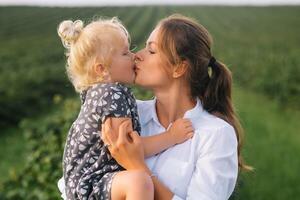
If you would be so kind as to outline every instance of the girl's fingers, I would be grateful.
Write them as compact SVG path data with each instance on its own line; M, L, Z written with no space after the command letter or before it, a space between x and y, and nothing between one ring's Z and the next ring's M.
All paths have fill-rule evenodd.
M192 123L189 119L185 119L184 122L186 124L192 124Z
M194 130L194 128L193 127L190 127L186 128L186 131L189 132L193 132Z
M188 138L192 138L194 134L194 132L191 132L187 134Z
M185 124L186 129L187 128L192 127L193 129L193 126L190 122L189 124Z
M192 127L194 126L190 123L186 123L185 122L184 127Z

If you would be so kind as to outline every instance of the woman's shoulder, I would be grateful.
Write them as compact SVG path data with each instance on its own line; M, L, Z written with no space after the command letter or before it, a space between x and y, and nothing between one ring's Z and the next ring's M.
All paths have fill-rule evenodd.
M233 126L229 123L221 118L206 112L200 118L196 120L195 124L193 123L195 130L196 137L195 137L197 152L204 155L205 153L210 152L211 155L214 154L214 156L222 154L236 155L238 143L235 130Z
M235 140L236 139L234 127L229 123L223 119L205 111L204 111L200 117L196 119L195 119L193 124L195 129L195 131L199 132L202 136L215 137L221 137L224 135L228 136L233 139ZM222 134L225 133L227 134Z

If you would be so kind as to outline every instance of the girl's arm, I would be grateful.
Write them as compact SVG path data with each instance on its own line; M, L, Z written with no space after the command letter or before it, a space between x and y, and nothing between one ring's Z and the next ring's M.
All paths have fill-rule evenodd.
M193 130L192 123L187 119L177 119L171 126L168 130L162 133L155 135L141 138L144 149L145 158L150 157L167 149L176 144L181 143L192 137L194 129Z
M144 160L144 149L142 145L141 137L135 132L127 132L128 128L131 124L130 124L129 120L125 121L120 125L119 130L117 134L112 131L111 124L111 119L108 119L102 127L103 138L102 138L105 143L110 145L108 148L113 158L123 167L127 170L142 170L149 174L152 178L154 186L155 192L155 200L171 200L174 195L168 188L155 177L151 175L151 172L147 166ZM128 137L129 134L130 140Z
M171 126L168 130L162 133L152 136L145 137L141 137L145 158L150 157L167 149L176 144L181 143L185 141L193 136L193 130L192 123L187 119L177 119ZM111 130L116 133L118 133L119 129L119 127L123 122L127 120L130 124L127 128L126 132L132 132L133 130L131 122L131 118L123 117L120 118L110 117L111 123Z

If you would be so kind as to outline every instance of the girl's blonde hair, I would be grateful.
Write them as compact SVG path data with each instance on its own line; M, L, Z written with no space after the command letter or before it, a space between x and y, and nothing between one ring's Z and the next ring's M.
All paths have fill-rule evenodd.
M79 20L74 21L68 20L62 21L59 25L57 31L62 41L63 46L66 48L66 53L67 61L66 68L68 76L75 88L76 92L81 92L97 82L101 82L103 78L95 75L93 67L98 62L104 65L106 69L110 66L112 57L112 55L117 47L121 45L124 40L124 35L130 44L130 35L122 23L115 17L109 19L100 19L93 21L84 27L83 21Z

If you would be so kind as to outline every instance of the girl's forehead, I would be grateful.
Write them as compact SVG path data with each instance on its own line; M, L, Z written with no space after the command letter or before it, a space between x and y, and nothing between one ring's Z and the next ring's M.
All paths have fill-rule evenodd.
M125 48L129 48L129 43L127 38L122 38L121 42L122 40L121 45Z
M121 42L122 40L125 45L129 45L129 38L127 36L127 34L126 36L123 32L121 35Z
M108 37L111 37L112 43L116 44L114 45L118 44L117 45L122 47L127 46L129 46L129 42L127 36L125 34L121 33L120 34L116 33L118 34L112 34Z

